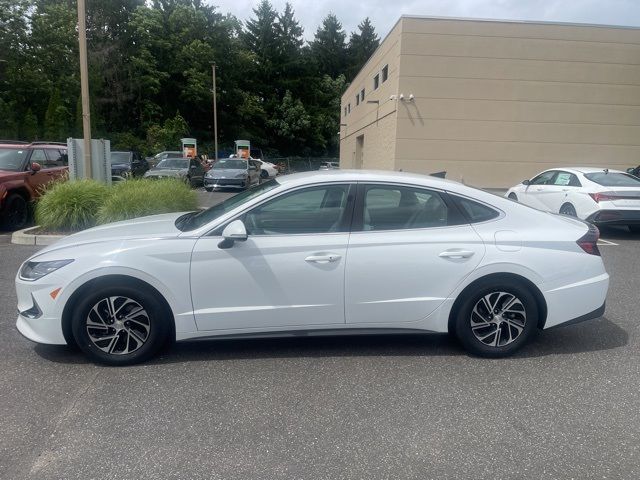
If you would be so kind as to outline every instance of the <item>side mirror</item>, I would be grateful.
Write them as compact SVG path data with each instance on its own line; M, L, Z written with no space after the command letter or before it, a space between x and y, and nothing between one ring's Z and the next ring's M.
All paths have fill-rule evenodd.
M226 249L231 248L236 241L247 241L248 235L244 223L240 220L234 220L225 227L222 233L223 240L217 246L222 249Z
M526 186L530 185L530 181L531 180L527 179L523 181L522 180L522 184Z
M32 174L33 173L35 173L41 170L41 168L42 168L40 164L36 162L32 162L31 167Z

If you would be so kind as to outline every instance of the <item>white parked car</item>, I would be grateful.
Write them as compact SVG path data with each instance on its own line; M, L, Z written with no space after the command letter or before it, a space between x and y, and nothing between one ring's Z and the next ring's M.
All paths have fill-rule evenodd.
M259 163L261 167L261 178L264 179L273 178L277 176L279 172L276 166L272 163L264 161L260 159L253 159L254 161Z
M541 210L573 216L600 225L627 225L632 232L640 232L640 179L623 171L583 167L585 168L559 168L544 171L530 180L526 180L508 190L506 196L519 202Z
M94 360L110 364L127 364L147 359L168 341L199 338L405 332L452 332L472 354L495 357L509 355L522 346L536 328L549 328L597 317L603 314L609 280L597 248L598 230L577 219L541 212L500 197L443 179L406 173L333 170L284 176L237 195L205 211L159 215L100 226L66 237L29 258L21 267L16 279L19 332L33 341L52 344L76 344Z

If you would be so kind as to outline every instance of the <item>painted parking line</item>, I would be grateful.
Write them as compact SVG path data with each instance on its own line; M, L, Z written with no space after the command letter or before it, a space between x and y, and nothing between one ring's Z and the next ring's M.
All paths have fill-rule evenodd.
M606 240L602 239L599 239L597 243L597 245L602 246L618 246L619 244Z

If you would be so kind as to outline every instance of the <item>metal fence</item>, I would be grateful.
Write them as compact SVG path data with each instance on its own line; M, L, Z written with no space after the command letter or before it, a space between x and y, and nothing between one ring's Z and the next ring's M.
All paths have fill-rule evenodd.
M280 173L286 174L307 171L318 170L323 162L339 162L339 158L329 157L270 157L265 160L279 166Z

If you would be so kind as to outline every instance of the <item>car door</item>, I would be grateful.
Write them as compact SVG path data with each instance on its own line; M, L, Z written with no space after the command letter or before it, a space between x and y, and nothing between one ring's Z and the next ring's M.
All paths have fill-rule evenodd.
M250 180L248 185L258 184L260 180L260 167L259 163L253 160L249 160L248 165L248 173Z
M237 218L244 221L248 234L247 241L234 243L231 248L220 248L222 227L198 240L193 251L191 267L191 290L196 322L199 330L264 330L303 326L310 327L344 323L344 268L354 197L353 187L347 183L336 183L301 188L266 201Z
M31 172L27 177L27 182L36 194L36 195L51 181L56 178L56 169L48 165L48 160L44 149L39 148L31 150L31 155L28 163L26 169ZM41 168L37 171L33 171L32 166L36 162Z
M202 185L204 176L204 170L202 166L198 160L192 159L190 162L190 170L191 182L194 186L198 185Z
M345 276L345 312L347 324L408 324L422 320L432 313L479 264L485 253L484 243L444 192L402 185L380 184L359 185L353 228L349 243Z
M576 175L572 173L564 171L557 171L557 173L553 179L553 185L544 186L546 190L542 198L545 206L549 211L557 213L559 212L563 204L569 201L572 194L581 188L580 182Z
M548 204L551 200L547 196L554 190L550 186L553 184L557 171L553 170L549 170L538 175L531 180L522 193L518 194L518 198L520 202L530 206L541 210L550 211Z

